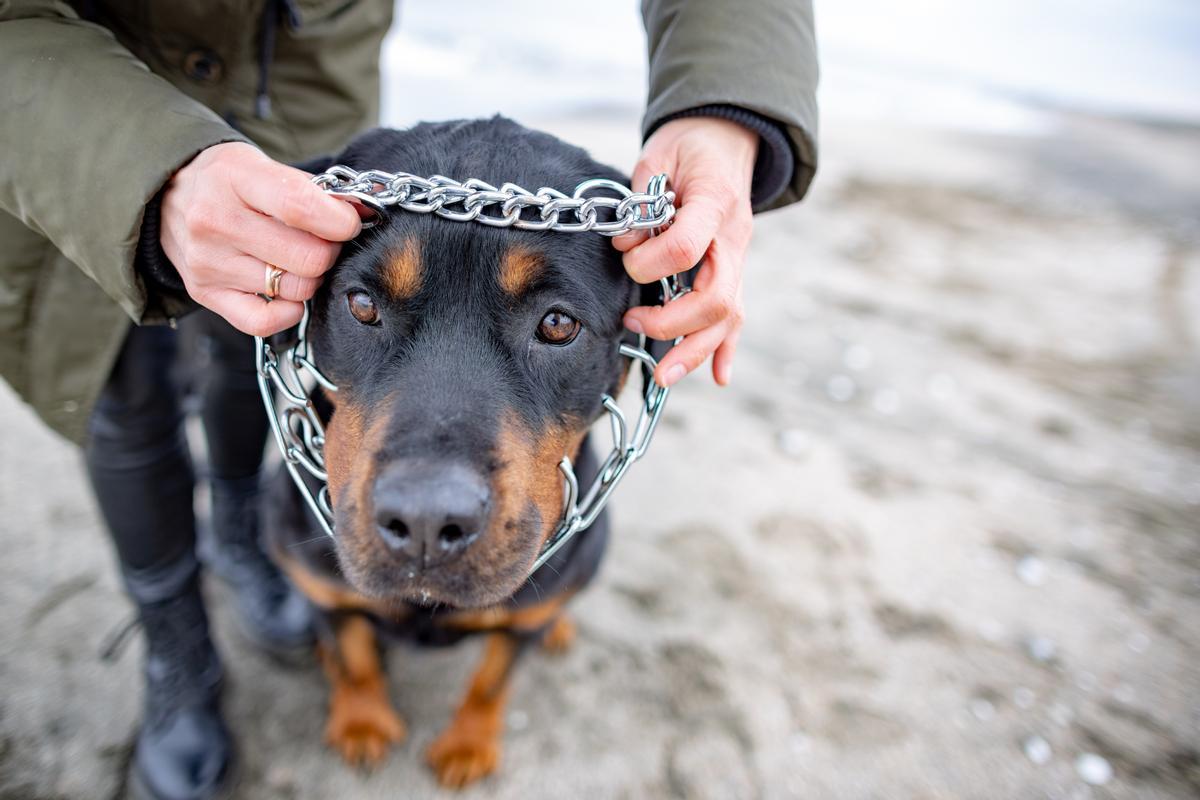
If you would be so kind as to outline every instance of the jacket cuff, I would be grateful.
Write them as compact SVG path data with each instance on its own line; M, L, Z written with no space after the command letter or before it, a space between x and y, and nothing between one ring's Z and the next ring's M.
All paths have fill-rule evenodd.
M176 268L166 255L160 242L162 192L160 191L146 205L139 234L134 263L136 272L143 282L146 293L147 317L172 317L191 309L194 305Z
M646 139L664 124L675 119L691 117L715 117L731 121L750 129L759 135L760 143L753 172L751 191L751 205L755 212L764 210L781 197L793 181L796 161L783 125L767 117L735 105L725 104L709 104L688 109L665 116L648 127Z

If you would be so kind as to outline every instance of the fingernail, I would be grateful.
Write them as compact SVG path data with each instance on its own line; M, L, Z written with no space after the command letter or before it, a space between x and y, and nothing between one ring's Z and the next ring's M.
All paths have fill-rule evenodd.
M628 317L623 321L626 328L636 334L644 334L644 328L638 319L632 317Z
M730 384L732 375L732 365L724 365L720 371L720 375L719 384L723 386L727 386Z
M686 373L686 368L681 364L675 364L668 368L664 374L664 382L665 386L670 387L683 378Z

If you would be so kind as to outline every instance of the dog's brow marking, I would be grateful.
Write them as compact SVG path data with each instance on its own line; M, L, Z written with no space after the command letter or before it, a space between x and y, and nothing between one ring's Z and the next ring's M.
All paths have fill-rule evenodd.
M396 299L407 299L416 294L421 284L422 268L419 244L415 237L409 237L399 249L393 249L387 254L382 271L385 284L390 294Z
M502 289L509 295L518 296L524 292L544 267L544 259L542 255L521 246L510 248L505 254L500 265L499 283Z

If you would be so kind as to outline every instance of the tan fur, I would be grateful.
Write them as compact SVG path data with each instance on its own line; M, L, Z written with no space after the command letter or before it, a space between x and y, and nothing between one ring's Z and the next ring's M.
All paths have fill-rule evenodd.
M505 629L526 632L533 632L547 625L560 615L562 609L572 595L565 594L551 598L540 604L517 609L511 609L500 606L494 606L483 609L456 612L445 617L445 625L462 630L477 631Z
M351 589L314 575L291 557L276 552L271 554L296 588L318 607L332 611L369 611L382 616L395 616L397 609L391 605L362 595Z
M532 282L541 272L545 267L544 257L540 254L523 247L517 246L507 251L502 261L499 276L499 282L502 289L508 294L514 296L519 296L524 293Z
M552 532L554 522L558 521L562 507L562 478L558 465L564 455L576 460L581 442L587 431L585 426L550 426L536 434L523 424L514 413L502 419L496 447L501 464L493 489L494 496L501 499L500 519L518 519L526 502L532 501L540 513L543 523L542 539Z
M509 692L509 671L517 652L517 642L509 634L497 633L489 636L482 661L473 678L466 695L449 726L428 748L426 756L440 783L445 786L459 788L474 782L495 771L499 763L504 712Z
M363 617L353 616L340 622L336 636L337 652L322 652L323 667L332 685L329 716L325 735L326 743L338 750L349 764L375 765L381 762L390 744L402 742L406 736L405 726L391 705L371 623Z
M389 294L395 299L400 300L411 298L419 291L422 281L422 266L419 245L414 237L405 240L401 248L390 252L383 262L382 275Z

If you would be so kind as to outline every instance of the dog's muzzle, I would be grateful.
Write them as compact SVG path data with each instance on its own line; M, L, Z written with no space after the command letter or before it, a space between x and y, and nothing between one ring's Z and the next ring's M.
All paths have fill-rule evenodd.
M499 189L476 179L460 182L440 176L421 178L405 173L359 172L337 165L312 180L330 194L359 201L380 216L391 206L418 213L433 213L453 221L478 222L489 226L564 232L590 232L613 236L635 229L645 229L655 236L675 216L674 192L667 190L667 175L652 177L645 193L636 193L616 182L597 178L580 184L570 196L546 187L533 194L509 182ZM325 432L311 396L317 386L334 393L338 389L313 362L308 337L310 310L308 302L294 342L280 352L265 338L256 337L256 364L259 388L275 440L290 476L325 532L335 538L324 456ZM621 343L618 351L641 367L643 379L641 406L632 427L613 397L604 393L601 401L610 423L612 447L591 485L582 491L568 456L558 464L564 480L562 517L530 570L535 572L575 535L594 522L633 463L646 455L671 390L657 385L652 376L657 363L646 347L646 336L640 335L636 345ZM670 302L688 291L675 276L661 280L662 303ZM588 194L603 189L619 195L620 199Z

